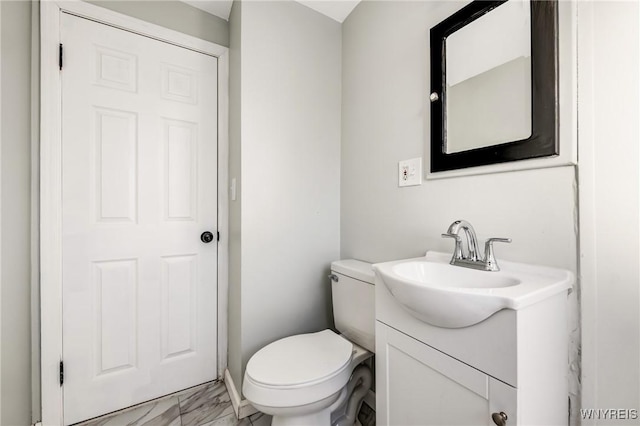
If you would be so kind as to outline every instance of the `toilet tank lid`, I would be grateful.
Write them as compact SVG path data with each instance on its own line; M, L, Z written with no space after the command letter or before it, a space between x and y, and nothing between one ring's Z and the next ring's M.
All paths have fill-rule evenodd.
M332 262L331 267L332 272L343 275L372 284L374 284L374 274L371 263L353 259L346 259Z

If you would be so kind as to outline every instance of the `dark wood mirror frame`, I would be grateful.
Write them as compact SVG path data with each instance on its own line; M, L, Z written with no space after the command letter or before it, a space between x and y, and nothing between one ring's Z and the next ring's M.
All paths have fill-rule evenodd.
M446 37L507 1L493 1L476 0L430 29L431 93L438 93L438 99L431 102L431 137L430 146L431 150L430 163L431 172L438 172L557 155L559 154L558 136L558 23L557 0L531 0L531 22L532 104L532 133L529 138L516 141L507 141L501 144L453 153L446 153L446 60Z

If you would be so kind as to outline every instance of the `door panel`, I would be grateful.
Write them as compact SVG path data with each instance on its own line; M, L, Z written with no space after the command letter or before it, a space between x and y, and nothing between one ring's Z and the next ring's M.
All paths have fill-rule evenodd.
M210 231L215 234L217 222L217 58L63 13L61 17L61 37L64 48L64 67L61 72L62 88L63 355L65 364L64 418L67 425L193 386L216 378L217 306L217 244L200 242L200 233Z

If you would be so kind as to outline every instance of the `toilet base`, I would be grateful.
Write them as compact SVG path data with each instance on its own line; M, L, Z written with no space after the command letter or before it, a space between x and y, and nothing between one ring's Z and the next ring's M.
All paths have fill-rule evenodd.
M361 364L355 368L345 389L346 393L345 398L341 401L337 402L330 408L331 412L331 426L350 426L359 425L357 416L365 396L368 392L372 384L373 379L371 371L368 366Z
M347 385L339 392L314 404L298 407L276 408L255 406L257 409L273 416L271 426L358 426L357 413L372 382L371 370L366 365L360 365L354 371Z
M328 408L319 412L298 416L274 416L271 425L274 426L326 426L330 424L331 411Z
M331 415L332 409L346 397L346 387L342 390L320 401L307 405L295 407L266 407L253 403L254 407L260 411L272 416L271 426L329 426L331 423Z

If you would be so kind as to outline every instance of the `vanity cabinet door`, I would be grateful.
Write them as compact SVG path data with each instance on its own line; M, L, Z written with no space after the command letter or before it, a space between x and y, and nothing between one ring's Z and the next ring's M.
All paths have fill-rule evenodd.
M449 425L494 425L492 413L505 413L507 417L506 425L517 425L516 400L516 389L487 375L480 371L451 357L380 322L376 322L377 420L377 425L422 425L444 426Z

